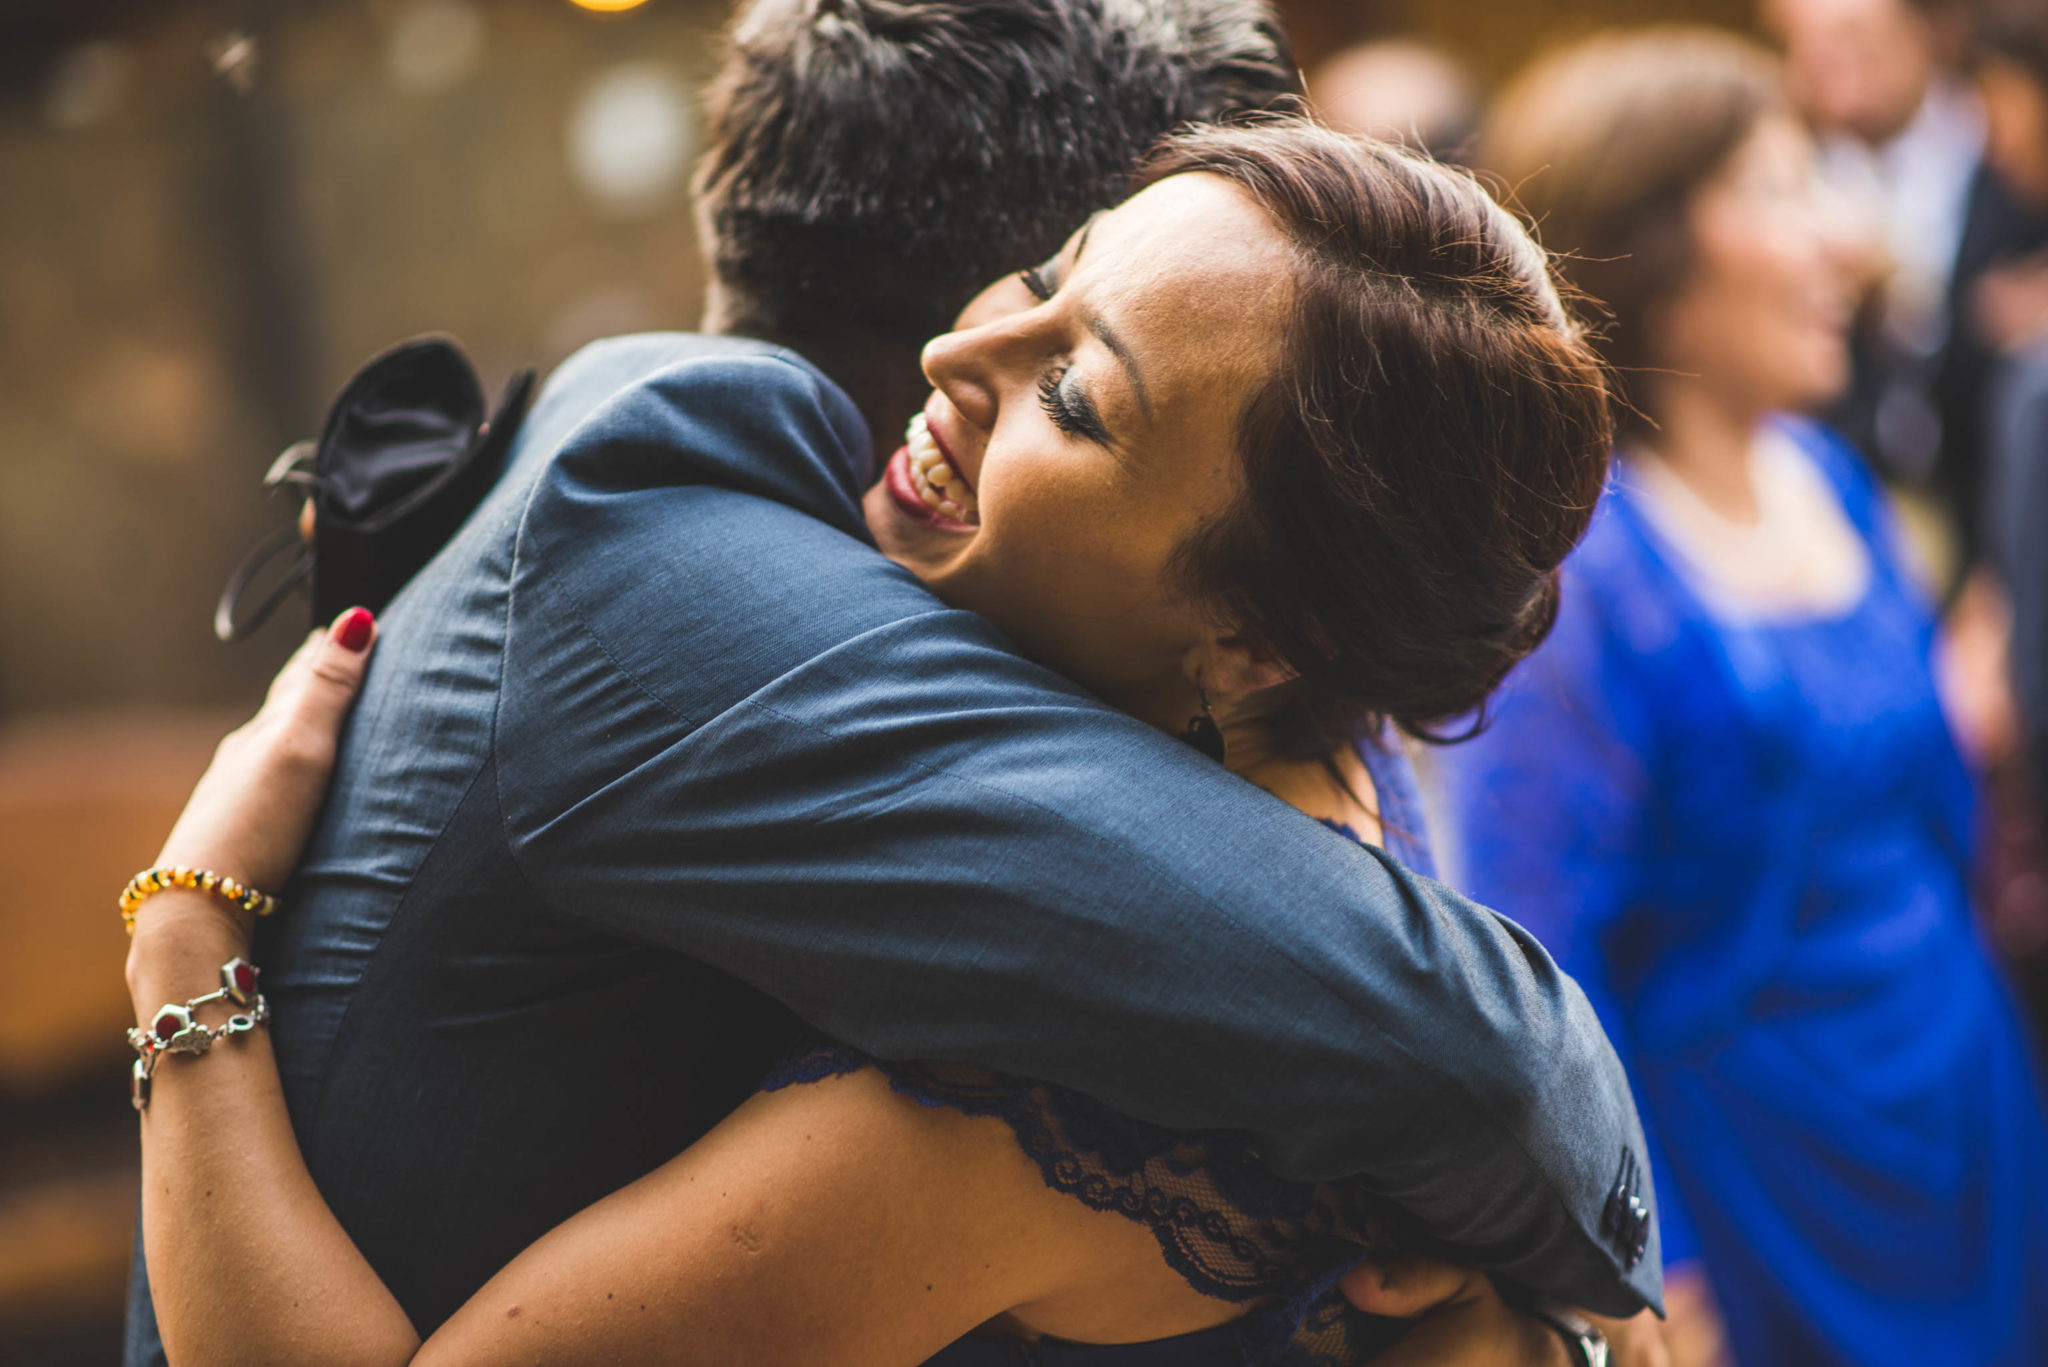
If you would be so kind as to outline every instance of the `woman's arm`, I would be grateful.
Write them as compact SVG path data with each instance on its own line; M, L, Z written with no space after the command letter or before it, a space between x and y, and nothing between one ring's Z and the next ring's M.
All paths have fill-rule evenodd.
M292 1135L267 1034L261 1030L224 1040L205 1054L162 1057L141 1122L143 1238L167 1356L175 1362L228 1363L261 1359L404 1361L419 1342L406 1317L350 1243L310 1181ZM224 740L163 849L159 864L207 868L273 891L287 879L325 791L342 721L360 686L374 638L374 621L354 610L306 642L279 675L257 717ZM248 917L196 892L166 890L139 907L126 973L138 1020L150 1023L165 1003L181 1003L217 987L222 963L248 952ZM202 1011L228 1012L223 1002Z
M403 1363L420 1341L402 1310L354 1247L313 1185L293 1137L267 1033L260 1030L218 1043L204 1055L163 1057L155 1071L149 1107L142 1115L142 1236L165 1354L172 1364L301 1363ZM217 986L221 963L247 952L247 933L201 893L164 892L142 907L127 973L139 1020L148 1022L162 1004L185 1001Z
M1245 1308L1199 1296L1164 1266L1156 1243L1144 1227L1051 1190L1002 1120L925 1106L893 1092L883 1074L871 1069L755 1096L677 1159L565 1222L515 1259L429 1340L418 1361L438 1367L544 1359L552 1364L749 1363L915 1364L1005 1310L1035 1328L1066 1336L1120 1340L1168 1336L1229 1320Z

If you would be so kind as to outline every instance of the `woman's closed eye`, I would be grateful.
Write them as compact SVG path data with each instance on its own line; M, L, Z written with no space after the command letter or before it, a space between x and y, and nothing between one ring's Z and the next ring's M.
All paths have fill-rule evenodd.
M1053 423L1064 432L1080 435L1106 447L1110 444L1110 437L1093 404L1078 386L1069 382L1070 368L1061 367L1048 373L1038 382L1040 404Z
M1066 246L1039 265L1018 272L1018 278L1039 302L1048 301L1058 292L1069 265L1078 263L1097 220L1102 217L1102 211L1097 211L1077 233L1071 244L1071 259Z

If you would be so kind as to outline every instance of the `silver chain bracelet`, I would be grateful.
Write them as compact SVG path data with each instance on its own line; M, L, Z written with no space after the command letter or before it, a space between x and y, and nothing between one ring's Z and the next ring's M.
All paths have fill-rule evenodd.
M260 974L256 967L238 956L220 966L221 987L180 1005L168 1003L157 1010L146 1024L130 1028L125 1035L138 1056L131 1070L131 1102L138 1112L148 1109L153 1073L163 1057L172 1053L200 1055L208 1052L216 1041L246 1033L268 1024L268 1003L259 990ZM210 1027L195 1020L196 1009L212 1002L224 1000L242 1008L218 1026Z

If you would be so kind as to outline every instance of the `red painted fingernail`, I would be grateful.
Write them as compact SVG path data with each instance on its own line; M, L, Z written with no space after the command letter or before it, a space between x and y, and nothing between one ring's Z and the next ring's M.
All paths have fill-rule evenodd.
M334 629L334 642L343 649L352 652L359 652L365 649L370 640L375 622L373 615L368 609L357 607L343 616Z

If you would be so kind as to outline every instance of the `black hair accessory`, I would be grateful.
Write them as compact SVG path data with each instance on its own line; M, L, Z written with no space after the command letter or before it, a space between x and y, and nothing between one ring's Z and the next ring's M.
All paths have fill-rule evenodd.
M1178 738L1208 758L1220 764L1224 762L1226 751L1224 738L1214 718L1210 702L1204 689L1196 682L1202 712L1191 717Z
M380 611L457 530L496 481L531 394L535 372L524 369L511 379L495 410L486 415L482 387L469 360L452 338L429 336L406 341L376 356L357 371L328 412L319 440L298 442L279 457L263 480L267 489L295 486L308 490L316 510L315 538L309 546L302 541L295 521L260 541L233 572L215 609L214 632L224 643L242 639L258 628L293 591L310 583L313 622L324 623L352 605ZM246 615L241 604L259 575L286 550L297 547L302 554Z

